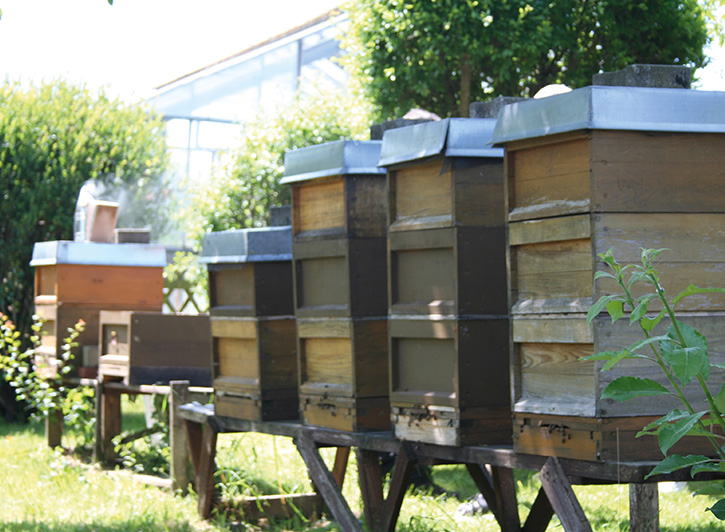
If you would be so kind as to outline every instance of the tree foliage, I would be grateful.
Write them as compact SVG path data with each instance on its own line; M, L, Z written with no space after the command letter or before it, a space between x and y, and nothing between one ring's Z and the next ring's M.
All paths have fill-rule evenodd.
M314 94L300 94L290 105L276 110L273 114L260 116L254 121L246 125L239 147L230 154L230 161L220 174L194 192L193 211L187 218L193 219L191 235L198 243L206 232L264 226L268 221L270 207L290 203L290 187L278 184L284 170L285 151L342 139L360 139L367 136L369 125L369 109L363 102L338 89Z
M33 310L33 271L29 264L35 242L72 239L75 206L79 190L86 180L94 179L111 190L126 186L133 190L132 196L143 201L147 207L159 208L162 175L167 161L163 123L160 118L150 115L145 108L109 99L102 91L93 93L84 88L60 81L27 87L9 81L0 87L0 251L0 310L8 314L20 331L29 332Z
M707 61L702 48L708 43L708 31L720 32L721 26L712 16L720 0L652 0L612 0L605 2L586 0L353 0L346 7L350 15L350 25L345 34L344 45L350 52L345 61L354 78L358 79L367 97L375 104L381 119L401 117L411 108L424 108L443 116L467 116L469 102L500 96L531 96L547 84L564 83L574 88L589 85L596 72L618 70L632 63L677 64L697 69Z

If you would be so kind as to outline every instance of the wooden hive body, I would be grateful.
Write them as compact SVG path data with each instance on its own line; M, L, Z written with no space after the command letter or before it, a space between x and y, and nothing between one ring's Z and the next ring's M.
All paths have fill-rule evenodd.
M209 317L205 315L179 315L156 312L122 311L101 311L99 321L99 376L102 381L121 380L128 385L167 384L173 380L188 380L192 386L211 386L211 374Z
M291 257L291 230L289 226L238 230L207 234L204 240L201 261L208 265L210 292L211 347L213 362L213 384L215 391L215 411L217 415L257 421L293 420L299 418L298 405L298 379Z
M340 141L288 152L285 161L285 178L281 181L292 186L292 213L295 313L297 319L300 378L300 407L304 423L349 431L387 430L390 426L389 405L387 394L387 329L386 226L386 192L384 171L377 169L380 142L370 141L362 142Z
M511 442L510 396L508 368L509 348L509 327L506 279L504 196L502 152L485 147L496 120L456 119L417 125L385 133L381 162L388 170L389 213L388 254L389 301L390 396L395 436L402 439L448 445L471 445Z
M35 311L44 321L38 355L43 358L48 368L55 368L54 361L67 336L67 330L81 320L85 321L85 329L77 339L79 346L73 349L72 369L70 376L95 376L98 360L99 314L101 310L129 310L160 311L163 304L163 268L165 264L165 252L162 246L138 244L108 244L85 242L54 241L35 244L31 265L35 267Z
M607 269L597 256L611 248L619 263L640 263L641 248L667 248L656 264L669 295L676 295L688 285L725 286L725 172L725 134L696 130L682 110L668 116L657 110L675 106L685 109L693 91L590 87L549 102L527 102L524 108L549 118L557 116L556 107L568 107L576 118L579 106L589 114L590 123L572 120L570 125L551 124L552 134L534 135L497 131L493 140L505 145L509 231L509 251L513 341L512 378L516 447L522 452L552 454L592 460L613 458L618 452L621 459L657 459L661 457L655 441L634 443L635 429L679 406L675 400L640 398L621 403L600 399L602 390L617 376L632 375L651 378L665 384L665 377L654 364L630 359L603 373L603 362L579 361L579 357L602 351L623 349L643 337L623 319L615 324L603 313L588 328L585 313L601 296L619 292L619 287L609 279L594 280L595 271ZM696 327L707 337L712 361L725 361L725 337L721 326L725 311L725 298L721 294L690 297L678 304L679 319ZM630 111L613 106L618 100L635 102L642 124L630 121ZM551 440L546 434L552 425L568 437ZM503 110L499 123L517 128ZM654 332L662 335L668 324L665 319ZM698 389L690 384L686 391L694 398ZM722 379L725 374L718 369L710 379ZM588 450L574 442L588 440ZM611 435L619 430L616 446ZM705 405L699 400L696 409Z

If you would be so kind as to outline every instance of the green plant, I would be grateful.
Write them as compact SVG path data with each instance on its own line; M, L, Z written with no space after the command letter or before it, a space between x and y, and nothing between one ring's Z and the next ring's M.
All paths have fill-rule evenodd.
M168 396L161 394L153 394L153 413L151 417L151 422L146 428L135 431L125 431L113 439L113 444L125 467L139 473L144 473L161 476L168 476L170 472L170 458Z
M23 348L22 335L8 316L0 313L0 366L4 379L15 392L16 399L26 405L31 415L31 419L45 419L51 416L62 415L65 429L75 436L77 447L90 449L94 436L95 412L94 391L87 389L82 389L65 386L64 377L70 372L73 356L72 349L78 346L76 339L85 328L85 323L81 320L73 328L69 328L59 353L55 357L45 358L38 351L43 320L37 316L33 316L32 334L29 338L32 347Z
M177 251L171 261L164 270L164 302L172 311L180 313L185 311L187 307L192 307L197 313L208 312L208 277L206 267L200 265L196 254L189 252ZM178 309L173 306L170 297L174 290L182 290L186 297Z
M106 96L103 90L94 91L60 80L54 80L36 85L28 85L7 81L0 84L0 273L0 307L23 333L30 333L34 303L33 268L29 266L34 242L72 239L76 201L82 185L89 179L103 184L107 192L122 189L131 191L133 209L143 204L147 214L163 213L165 190L163 175L167 161L163 120L141 105L124 103ZM127 223L122 220L130 210L121 208L119 224ZM159 231L155 220L151 220L152 229ZM21 341L26 345L29 339L22 337Z
M710 360L707 339L692 326L678 319L675 306L685 298L697 294L717 292L725 293L724 288L703 288L692 285L672 298L668 297L660 281L662 276L653 263L664 250L642 249L641 264L622 265L617 262L611 249L607 253L598 255L611 271L597 271L593 279L613 279L621 289L621 293L602 296L590 309L587 318L589 325L600 312L606 310L613 322L628 316L630 324L638 324L645 338L621 350L597 353L585 359L606 361L602 370L608 370L624 359L645 359L658 366L666 378L666 386L652 379L633 376L623 376L615 379L602 391L602 398L625 401L636 397L670 395L677 397L685 410L675 409L643 428L637 436L657 435L660 449L665 457L649 475L668 473L689 467L693 477L700 472L725 473L725 418L725 382L714 395L707 385L711 369L725 367ZM686 435L706 438L712 445L715 458L699 455L668 454L671 448ZM692 382L696 382L707 404L706 410L695 411L693 402L683 388ZM718 519L725 520L725 497L708 508ZM655 334L655 328L664 319L670 320L665 334ZM647 289L643 295L635 297L632 291L644 285ZM662 306L658 312L648 312L655 302ZM716 427L721 433L712 432Z
M270 207L289 204L289 187L278 183L284 172L284 159L286 151L331 141L347 139L361 139L367 135L369 124L368 108L365 103L338 89L310 94L298 94L291 105L277 109L275 113L261 116L246 126L241 144L231 154L231 160L222 173L195 191L191 211L184 216L190 222L190 237L200 245L204 234L215 231L263 226L267 224Z
M697 69L707 61L703 49L711 38L722 38L722 25L715 11L720 0L642 2L635 0L612 0L605 2L530 0L350 0L346 6L350 21L343 34L343 46L349 52L344 58L346 67L379 111L376 119L400 118L411 108L423 108L442 116L468 116L469 103L497 96L531 96L548 83L563 83L575 88L590 85L594 73L621 69L634 63L678 64ZM636 39L631 37L644 27L648 29Z

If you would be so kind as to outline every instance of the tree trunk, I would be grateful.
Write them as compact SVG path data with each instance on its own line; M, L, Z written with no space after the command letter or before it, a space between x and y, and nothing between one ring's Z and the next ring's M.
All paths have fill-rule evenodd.
M469 112L471 93L472 67L469 54L464 54L461 64L461 71L460 92L458 113L460 117L469 117Z

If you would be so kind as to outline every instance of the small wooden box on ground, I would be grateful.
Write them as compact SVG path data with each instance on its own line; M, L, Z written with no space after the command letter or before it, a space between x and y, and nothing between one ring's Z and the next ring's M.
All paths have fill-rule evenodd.
M54 362L67 335L67 330L81 320L85 321L85 329L77 339L79 346L73 349L74 358L71 376L95 376L98 362L99 314L101 310L127 310L160 311L163 304L163 269L167 263L164 246L144 244L109 244L92 242L51 241L35 244L31 264L35 269L35 312L45 320L38 355L47 362L49 368L55 368Z
M390 429L387 377L386 187L384 170L377 168L381 145L380 141L340 141L287 152L285 160L285 176L281 182L292 186L295 315L298 321L298 346L300 373L300 405L304 423L353 431Z
M99 338L100 353L99 364L99 376L102 381L121 380L127 385L166 384L173 380L188 380L192 386L211 386L211 368L209 324L209 315L187 315L165 314L157 312L121 311L100 311Z
M494 119L447 119L384 132L380 165L387 168L389 197L388 236L390 395L395 437L407 440L457 446L506 443L511 441L509 374L509 329L506 275L506 243L502 149L487 147L495 123Z
M626 374L666 381L656 366L630 359L602 373L603 362L579 361L580 356L626 347L643 338L623 320L613 324L607 315L598 316L590 329L586 322L586 312L601 296L620 292L613 280L593 277L596 271L607 269L597 256L611 248L619 263L640 263L641 248L667 248L655 263L668 294L675 295L690 285L725 286L725 98L724 94L675 89L593 86L546 99L516 103L501 110L493 141L506 147L506 166L513 343L512 374L517 450L592 460L613 458L610 434L619 430L618 455L622 460L661 459L657 446L633 442L634 429L680 405L671 400L640 398L621 403L600 400L601 392L612 379ZM679 319L696 327L708 338L712 362L725 362L725 339L722 326L725 309L723 294L705 294L684 299L678 306ZM550 426L567 436L553 446L546 432ZM715 369L710 382L720 381L725 373ZM698 393L694 385L686 388L693 401ZM592 439L587 450L573 442ZM662 334L668 324L663 322L653 334ZM705 405L696 401L696 410Z
M296 330L293 307L292 256L291 228L286 226L208 233L204 239L200 262L206 263L209 273L210 295L210 310L215 398L215 410L218 415L256 421L293 420L299 418L299 409Z

